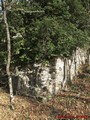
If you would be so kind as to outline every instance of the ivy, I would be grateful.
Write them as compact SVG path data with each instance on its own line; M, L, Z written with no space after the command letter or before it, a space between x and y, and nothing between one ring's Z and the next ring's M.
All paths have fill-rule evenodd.
M53 58L52 57L56 56L63 57L70 57L76 49L78 47L84 47L89 46L90 42L90 27L88 19L90 18L90 14L88 11L88 0L60 0L34 0L31 2L22 1L18 4L14 3L11 11L8 11L8 19L11 37L12 51L12 63L15 64L29 64L33 62L43 62L48 61ZM5 43L3 42L6 38L6 37L3 31L5 31L3 24L4 23L0 23L0 29L1 27L0 36L0 41L3 46L5 46ZM43 10L46 12L42 13L34 13L24 12L27 11L36 11ZM5 53L3 53L7 50L3 48L2 50L1 48L1 55L0 59L3 55L3 59L5 59ZM16 37L16 39L12 39L17 35L18 32L22 37ZM21 9L21 12L20 10L16 11L16 9Z

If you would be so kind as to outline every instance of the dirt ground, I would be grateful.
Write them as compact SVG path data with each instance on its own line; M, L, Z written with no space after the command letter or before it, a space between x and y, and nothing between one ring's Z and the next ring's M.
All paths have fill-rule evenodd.
M85 65L84 68L82 70L73 82L71 86L70 87L69 91L61 91L56 95L55 95L53 99L45 103L36 102L36 101L29 99L31 98L20 96L15 96L15 110L10 110L9 105L9 94L4 91L1 88L0 91L0 120L90 120L90 70L89 68L85 68ZM76 118L68 118L71 116L79 116ZM70 116L67 118L61 118L61 116ZM82 115L82 119L81 117Z

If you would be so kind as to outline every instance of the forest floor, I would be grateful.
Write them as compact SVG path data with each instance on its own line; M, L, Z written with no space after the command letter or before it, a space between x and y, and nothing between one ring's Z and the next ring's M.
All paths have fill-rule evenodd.
M80 70L80 73L73 82L71 86L69 91L62 91L55 96L54 96L53 100L51 100L45 103L36 102L32 100L27 97L19 96L15 96L15 110L10 110L9 105L9 94L4 91L1 88L0 91L0 120L90 120L90 67L84 66L83 67L81 72ZM76 115L76 118L73 118L73 115L75 117ZM65 118L65 116L67 117L68 115L68 118ZM63 118L63 119L61 118L62 116ZM72 117L70 117L71 115Z

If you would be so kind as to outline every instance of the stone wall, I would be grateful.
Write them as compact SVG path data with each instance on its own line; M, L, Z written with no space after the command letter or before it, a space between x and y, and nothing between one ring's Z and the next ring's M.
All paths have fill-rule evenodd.
M47 99L51 98L52 95L55 94L61 89L67 90L67 83L68 81L72 81L74 76L78 74L78 71L81 64L85 64L86 59L87 57L87 53L86 51L79 48L78 48L74 54L73 55L71 59L62 59L58 57L51 61L52 62L48 65L44 65L44 66L41 64L34 64L34 65L27 68L21 69L18 72L17 70L18 80L18 85L17 90L18 94L21 94L26 95L32 97L34 97L38 99Z

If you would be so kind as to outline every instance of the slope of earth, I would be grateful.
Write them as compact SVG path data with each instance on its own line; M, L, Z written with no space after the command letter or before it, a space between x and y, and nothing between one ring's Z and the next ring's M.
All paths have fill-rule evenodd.
M48 101L47 103L43 103L37 102L27 97L19 96L15 96L15 110L11 111L9 108L9 94L4 91L1 88L0 93L0 120L90 120L90 84L90 67L85 65L81 68L83 69L79 71L79 74L75 79L70 87L69 91L61 91L58 95L54 96L52 100ZM59 118L62 116L68 116L66 115L70 116L67 118ZM71 116L78 116L77 118L69 117ZM79 116L83 116L85 117L82 118ZM84 118L86 117L84 116L89 117L88 118Z

